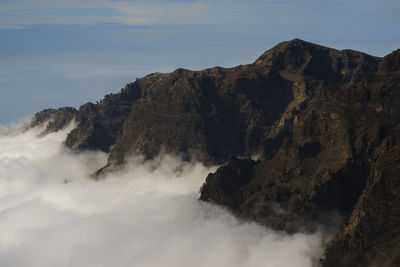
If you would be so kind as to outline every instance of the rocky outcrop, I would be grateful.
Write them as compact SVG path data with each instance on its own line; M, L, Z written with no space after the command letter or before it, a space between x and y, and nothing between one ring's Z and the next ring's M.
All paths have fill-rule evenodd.
M121 132L122 127L131 110L133 104L140 96L140 88L138 88L136 83L129 84L117 94L110 94L105 96L104 99L95 104L89 103L81 106L76 116L76 121L79 123L77 128L72 131L68 136L65 142L67 146L74 150L95 149L99 149L106 152L110 151L111 147L115 144L117 139Z
M217 67L201 71L177 70L168 74L154 73L128 84L120 93L108 95L97 104L87 103L78 110L71 109L43 111L35 116L34 125L53 117L53 122L47 131L58 129L74 118L79 126L69 134L65 144L74 150L100 149L109 153L109 168L123 164L131 154L139 153L150 159L162 152L178 154L185 160L199 160L207 164L226 164L208 176L201 190L201 199L229 207L236 215L288 232L315 230L322 226L337 230L342 218L345 219L337 234L327 246L324 266L362 266L379 263L395 266L399 264L400 216L399 194L400 72L400 49L384 58L379 58L350 50L336 50L296 39L281 43L264 53L252 64L229 68Z
M57 109L46 109L36 113L31 122L29 127L35 127L41 125L46 124L46 128L40 135L44 135L50 132L54 132L62 129L68 124L74 120L77 113L77 109L70 107L64 107Z

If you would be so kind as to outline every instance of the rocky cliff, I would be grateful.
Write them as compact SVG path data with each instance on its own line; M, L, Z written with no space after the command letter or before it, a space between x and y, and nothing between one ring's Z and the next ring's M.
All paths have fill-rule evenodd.
M395 266L400 264L399 244L400 240L400 151L399 147L400 121L400 49L382 59L351 50L336 50L296 39L278 45L267 51L252 64L227 69L218 67L201 71L177 70L168 74L154 73L129 84L117 94L108 95L97 104L87 103L78 110L68 108L42 111L35 116L33 126L52 118L47 131L57 130L74 118L79 126L69 134L65 144L75 150L100 149L109 153L109 166L121 165L131 154L139 153L151 158L162 152L176 154L187 160L199 160L207 164L225 164L207 178L201 190L201 199L229 207L237 215L288 232L313 231L322 225L334 230L344 218L339 230L327 248L323 266L364 266L368 264L385 264Z

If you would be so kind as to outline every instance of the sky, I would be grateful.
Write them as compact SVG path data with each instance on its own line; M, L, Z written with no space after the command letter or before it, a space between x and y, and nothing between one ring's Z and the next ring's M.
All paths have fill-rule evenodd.
M7 124L31 115L42 109L69 106L77 107L89 101L95 102L108 93L117 92L127 83L152 72L169 72L179 67L198 70L218 65L228 67L252 62L265 51L281 41L298 38L339 49L351 49L358 50L377 56L383 56L400 47L400 1L395 0L227 0L32 0L0 0L0 124Z

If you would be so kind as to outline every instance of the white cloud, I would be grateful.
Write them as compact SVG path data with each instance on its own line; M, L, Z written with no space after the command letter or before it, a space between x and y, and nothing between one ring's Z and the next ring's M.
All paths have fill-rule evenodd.
M5 267L28 266L32 267L61 266L139 266L143 267L152 266L252 266L311 266L313 260L320 256L321 238L319 234L308 235L302 234L288 235L277 233L252 223L241 223L222 208L197 200L199 188L210 169L198 163L184 163L171 156L161 157L151 162L144 163L140 157L131 158L129 166L119 172L110 174L107 178L96 182L88 178L89 174L105 163L105 154L97 152L76 155L65 150L61 143L70 129L48 135L42 138L36 136L42 129L32 129L23 133L17 126L11 128L1 127L0 135L0 266Z

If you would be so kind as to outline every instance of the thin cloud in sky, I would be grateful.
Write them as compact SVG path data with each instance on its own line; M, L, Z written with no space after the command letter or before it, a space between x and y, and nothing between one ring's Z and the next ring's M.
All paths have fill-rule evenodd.
M244 2L235 0L229 1L224 0L172 1L120 1L104 0L60 1L36 0L28 1L4 1L0 7L0 28L12 28L37 24L86 24L109 23L118 23L132 25L165 25L188 24L219 24L237 22L261 22L279 16L289 18L295 16L294 12L300 11L297 7L289 2L265 1L252 0Z
M94 1L90 0L76 1L56 1L35 0L31 1L19 1L2 3L0 10L0 24L2 28L14 27L22 25L43 24L85 24L108 23L115 23L141 25L176 24L185 23L190 23L199 15L208 8L203 1L189 2L161 1Z
M0 28L13 28L38 24L86 24L117 23L131 25L158 25L201 24L212 25L233 23L236 25L253 23L255 27L260 25L267 26L275 26L323 21L326 15L335 14L335 10L354 11L354 16L367 17L370 10L378 11L382 14L395 18L399 18L400 5L398 1L384 0L379 3L369 0L362 1L358 0L347 1L339 0L329 0L325 1L315 0L289 0L285 1L269 0L250 0L246 1L232 0L146 0L138 0L134 1L124 0L72 0L68 1L54 0L3 0L0 6Z
M112 22L117 20L115 19L119 14L119 12L113 9L105 8L40 8L36 9L28 9L12 10L0 11L0 28L13 28L36 24L94 24L106 21Z

